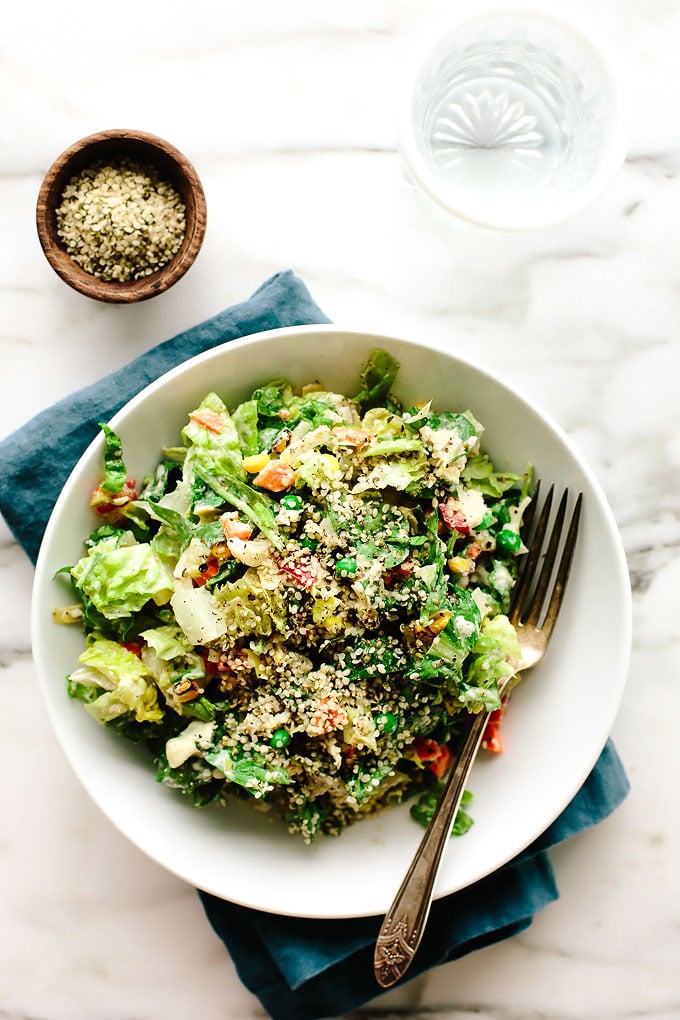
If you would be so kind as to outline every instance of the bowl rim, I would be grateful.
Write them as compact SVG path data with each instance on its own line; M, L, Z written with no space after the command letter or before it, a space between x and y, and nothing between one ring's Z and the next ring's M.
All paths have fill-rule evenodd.
M624 691L630 656L632 636L632 600L625 552L613 513L590 465L554 418L518 386L465 353L451 352L429 342L331 324L281 327L226 341L179 364L148 384L109 419L113 428L176 377L191 373L196 365L223 358L226 352L258 347L283 336L304 338L318 334L320 339L329 334L357 337L373 344L390 343L435 352L455 364L461 363L515 397L566 450L589 485L612 543L616 588L621 600L620 629L617 634L617 697L611 701L599 724L601 742L581 764L579 775L574 777L574 791L552 806L547 826L559 815L588 776L611 731ZM135 846L170 873L204 891L262 911L309 918L333 918L370 916L382 912L383 908L364 910L341 907L331 913L280 903L272 905L248 897L246 892L231 890L229 894L210 884L202 884L196 875L188 877L173 860L151 851L142 839L134 837L98 797L96 781L82 775L73 759L71 748L65 747L61 738L65 728L49 692L54 686L54 677L49 670L49 654L40 636L44 629L40 594L50 579L48 558L62 509L84 462L101 450L102 436L92 440L76 463L55 503L37 559L32 598L31 625L33 656L48 715L62 750L80 782L105 816ZM472 880L453 888L437 888L434 899L438 899L465 887L486 876L478 873ZM504 865L541 833L532 831L524 844L486 873ZM309 862L315 860L312 847Z
M39 242L47 260L59 277L73 289L88 297L110 303L130 303L145 300L167 290L186 274L193 264L202 246L207 226L207 207L204 189L196 169L187 156L171 143L157 135L137 129L114 128L99 131L80 138L61 152L49 167L41 183L37 197L35 217ZM191 196L193 210L180 248L170 261L153 273L138 280L121 282L102 280L85 271L68 254L58 238L55 219L55 189L62 189L69 177L90 162L81 158L93 148L93 163L97 158L95 149L117 144L146 150L149 154L149 162L154 163L154 154L163 161L173 164Z

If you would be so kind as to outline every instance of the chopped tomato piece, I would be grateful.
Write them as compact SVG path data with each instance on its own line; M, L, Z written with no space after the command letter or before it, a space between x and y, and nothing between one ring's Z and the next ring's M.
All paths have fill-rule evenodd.
M345 726L349 720L344 708L333 698L325 695L317 704L311 718L308 730L311 735L320 735L330 733Z
M296 478L294 471L290 466L279 460L275 459L269 461L258 473L253 480L253 483L259 487L274 492L282 492L288 490L295 484Z
M317 557L309 553L305 553L296 557L279 558L277 562L280 570L285 573L300 587L309 589L323 577L323 569Z
M434 760L438 755L440 745L434 740L430 738L418 737L414 743L414 748L421 762L428 762Z
M220 414L207 408L203 408L193 412L188 416L198 424L215 433L219 434L223 432L225 425L225 418Z

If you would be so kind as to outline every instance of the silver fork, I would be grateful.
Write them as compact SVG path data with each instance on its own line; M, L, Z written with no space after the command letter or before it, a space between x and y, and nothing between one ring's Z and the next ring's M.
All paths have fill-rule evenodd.
M406 973L420 943L430 911L433 891L443 855L468 777L478 752L490 713L482 713L467 716L464 740L458 757L452 766L438 805L396 896L385 917L377 939L374 956L374 971L377 982L384 988L392 986ZM582 493L578 496L570 520L556 572L555 565L563 533L569 495L568 488L564 490L550 532L540 568L539 563L546 539L554 492L551 486L540 512L533 535L525 540L529 550L515 585L509 617L516 629L522 654L518 672L531 668L543 657L554 628L563 599L577 538L582 506ZM522 529L528 533L532 525L538 500L538 485ZM510 678L501 687L501 696Z

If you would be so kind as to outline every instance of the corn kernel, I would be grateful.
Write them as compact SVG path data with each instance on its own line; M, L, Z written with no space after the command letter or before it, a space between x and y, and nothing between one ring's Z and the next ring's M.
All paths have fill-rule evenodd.
M259 454L246 457L242 460L242 465L246 473L255 474L262 470L269 461L270 457L268 453L264 452Z
M463 556L456 556L451 558L446 562L451 572L462 575L470 573L474 567L473 561Z

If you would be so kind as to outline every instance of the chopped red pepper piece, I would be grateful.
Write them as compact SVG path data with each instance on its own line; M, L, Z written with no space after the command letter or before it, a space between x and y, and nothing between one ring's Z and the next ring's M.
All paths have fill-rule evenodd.
M209 579L217 574L220 568L219 560L215 557L212 557L199 566L199 575L192 578L193 583L195 587L203 586Z
M143 647L143 643L135 641L120 642L124 648L129 651L136 655L137 657L141 658L141 654Z
M431 738L421 738L416 739L414 743L414 748L420 761L424 764L439 778L443 776L448 768L451 761L452 755L450 748L445 744L440 744Z
M454 505L454 501L450 499L445 502L438 504L438 512L443 522L450 530L454 530L463 535L469 535L471 530L466 518L462 511Z
M207 674L211 676L217 675L220 671L219 667L218 662L210 658L206 655L201 655L205 668Z
M90 499L90 506L113 524L124 516L125 507L139 497L136 487L135 478L126 478L119 493L112 493L100 486L94 490Z
M388 569L383 575L383 582L388 588L399 580L408 578L413 571L415 564L413 560L407 559L395 567Z
M500 708L493 711L489 716L482 739L481 746L483 749L493 753L502 753L503 749L503 742L499 732L502 718L505 710L506 701L504 698Z
M429 769L434 773L437 778L442 778L449 766L451 761L452 755L448 745L440 745L440 752L438 757L428 765Z

